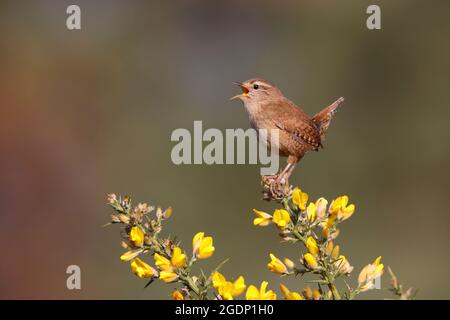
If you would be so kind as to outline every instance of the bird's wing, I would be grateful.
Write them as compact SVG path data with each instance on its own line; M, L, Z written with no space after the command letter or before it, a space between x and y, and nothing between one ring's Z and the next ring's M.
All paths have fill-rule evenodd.
M282 101L272 101L262 104L262 110L275 125L276 127L289 133L294 139L310 145L315 149L318 149L321 145L320 135L317 127L310 117L302 110L295 105L294 103L287 99L283 99Z

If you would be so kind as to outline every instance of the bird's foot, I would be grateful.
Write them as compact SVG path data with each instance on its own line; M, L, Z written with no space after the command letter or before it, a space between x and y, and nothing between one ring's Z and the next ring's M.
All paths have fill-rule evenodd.
M284 175L278 174L280 175L262 176L263 195L263 199L268 201L273 200L278 200L283 198L289 195L290 187L288 181Z
M276 181L277 178L278 180L279 174L275 174L277 175L269 175L261 176L261 179L263 186L266 185L270 185Z

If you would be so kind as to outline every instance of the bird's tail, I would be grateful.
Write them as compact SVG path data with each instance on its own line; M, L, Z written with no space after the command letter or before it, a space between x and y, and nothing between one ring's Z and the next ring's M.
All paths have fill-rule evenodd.
M326 130L327 130L330 124L332 118L334 114L337 110L340 104L344 101L344 97L340 97L340 98L324 109L315 115L312 119L313 121L319 129L321 140L322 141L324 141L325 137Z

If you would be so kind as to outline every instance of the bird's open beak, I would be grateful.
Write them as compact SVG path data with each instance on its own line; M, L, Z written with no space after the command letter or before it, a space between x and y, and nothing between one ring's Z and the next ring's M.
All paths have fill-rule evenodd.
M235 82L233 83L241 87L242 93L234 96L229 99L231 100L235 100L233 99L245 97L248 95L249 91L249 90L243 83L237 82Z

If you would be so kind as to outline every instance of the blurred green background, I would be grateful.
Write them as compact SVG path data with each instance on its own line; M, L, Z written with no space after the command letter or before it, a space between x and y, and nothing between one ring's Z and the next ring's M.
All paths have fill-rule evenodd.
M253 228L252 207L272 211L276 205L261 201L258 165L174 165L171 161L171 132L178 127L192 129L194 119L203 121L204 128L249 128L248 118L242 105L227 100L238 91L231 83L258 76L274 82L291 99L312 115L342 95L347 100L330 127L324 150L306 155L291 181L316 198L323 196L330 199L346 193L357 206L356 214L342 226L338 242L357 272L380 254L385 264L391 266L405 285L420 289L418 298L450 298L449 203L450 177L449 110L450 38L449 1L213 1L11 1L0 1L0 252L0 298L166 299L174 286L157 283L143 290L144 282L132 274L127 263L120 262L119 227L102 228L112 210L105 204L106 193L130 194L136 200L175 209L165 232L177 235L189 251L192 237L198 230L214 236L216 251L213 257L200 264L207 271L227 257L231 258L222 271L229 277L245 276L248 284L268 280L270 288L278 288L279 278L267 271L268 253L295 258L301 253L297 246L280 244L274 228ZM382 31L369 31L366 27L366 7L372 3L382 6ZM82 31L66 30L66 7L75 2L82 9ZM66 289L66 266L74 264L82 267L82 291ZM375 298L390 297L388 292L374 290L360 297ZM301 289L304 282L294 279L284 281L292 289ZM383 277L383 287L389 285L387 275Z

